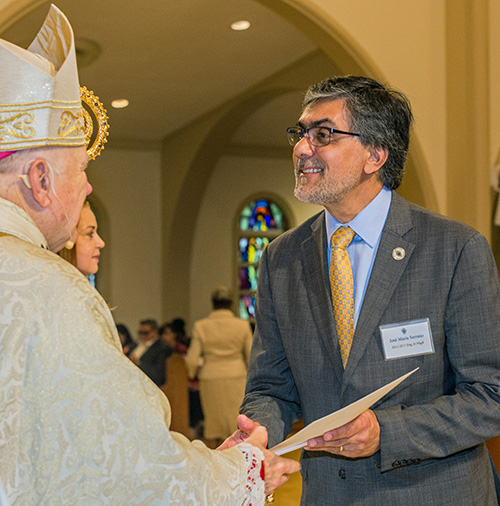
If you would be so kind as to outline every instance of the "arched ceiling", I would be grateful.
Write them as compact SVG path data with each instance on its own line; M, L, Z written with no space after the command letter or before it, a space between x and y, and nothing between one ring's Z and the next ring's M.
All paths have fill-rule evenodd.
M282 69L289 66L316 48L306 37L285 20L255 0L191 0L187 1L151 0L142 3L135 0L123 0L116 2L97 0L57 0L57 6L67 15L74 29L80 61L80 82L95 92L104 103L110 117L111 131L109 145L129 142L157 143L164 137L241 94ZM34 8L1 33L1 37L26 48L36 34L48 11L50 3L37 1ZM241 32L232 31L229 24L240 19L248 19L252 24L249 30ZM127 98L131 103L126 109L116 110L111 108L110 101L117 98ZM290 104L283 100L281 107L289 108ZM300 104L294 98L294 106L297 111Z

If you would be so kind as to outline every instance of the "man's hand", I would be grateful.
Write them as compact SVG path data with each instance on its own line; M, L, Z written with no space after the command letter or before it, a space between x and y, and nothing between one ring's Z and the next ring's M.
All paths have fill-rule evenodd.
M221 444L216 450L224 450L232 447L246 440L260 424L253 421L245 415L239 415L237 418L237 422L238 430L236 431ZM267 431L266 433L266 440L263 446L265 449L267 442Z
M351 458L366 457L373 455L380 447L380 427L375 413L371 410L367 410L350 422L336 429L327 432L322 436L309 440L305 449L312 451L325 451Z
M269 495L277 488L289 480L289 475L300 470L301 467L299 462L291 459L286 459L278 456L268 450L263 450L265 457L264 463L265 467L265 494Z
M284 483L289 479L289 475L300 470L300 465L297 461L280 457L266 449L268 438L266 429L258 423L253 421L244 415L239 415L237 421L239 429L233 435L226 439L222 445L217 448L217 450L224 450L230 448L243 441L257 447L263 451L265 459L264 461L265 479L265 490L266 496L270 494L278 487Z
M289 480L289 475L300 470L300 465L297 461L280 457L266 449L267 441L267 431L264 426L256 425L253 429L251 434L244 441L261 449L264 454L265 486L265 494L269 495L277 488ZM246 416L245 424L250 420Z

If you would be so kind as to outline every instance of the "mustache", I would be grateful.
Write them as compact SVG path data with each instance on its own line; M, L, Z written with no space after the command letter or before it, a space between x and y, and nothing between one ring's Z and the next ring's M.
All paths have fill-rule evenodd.
M304 169L317 168L324 170L325 169L325 165L322 161L314 159L313 160L309 159L305 159L299 158L296 163L296 171L298 172Z

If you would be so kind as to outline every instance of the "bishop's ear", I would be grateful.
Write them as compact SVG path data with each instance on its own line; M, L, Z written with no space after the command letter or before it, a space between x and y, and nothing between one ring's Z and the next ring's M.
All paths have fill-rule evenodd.
M23 181L27 187L31 189L33 198L41 207L46 208L52 203L51 189L51 181L52 173L48 166L48 162L41 158L31 161L27 169L27 174L23 175ZM30 186L29 187L24 176L27 178Z

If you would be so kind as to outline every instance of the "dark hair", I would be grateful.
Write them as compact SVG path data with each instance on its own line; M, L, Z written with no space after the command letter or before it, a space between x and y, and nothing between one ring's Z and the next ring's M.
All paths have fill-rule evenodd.
M125 336L125 342L123 343L123 347L124 347L133 343L135 343L134 342L128 329L126 325L119 323L121 324L116 324L117 332Z
M216 309L230 309L232 305L232 294L230 290L226 286L220 285L213 291L211 296L213 308Z
M173 332L178 333L184 335L186 334L185 329L185 321L181 318L175 318L170 322L171 328Z
M413 117L409 101L403 93L389 88L371 78L356 76L341 76L327 79L310 87L307 91L303 101L303 110L320 102L344 99L346 108L348 112L347 118L350 130L360 134L360 142L365 146L380 147L388 150L388 157L385 163L379 171L379 176L383 184L390 189L396 189L401 183L409 145L409 132Z
M216 300L218 299L213 299L212 301L213 309L231 309L232 305L232 300L222 299Z
M176 342L178 342L186 346L190 345L189 344L190 340L186 335L185 327L185 323L184 319L180 318L176 318L171 321L164 323L161 327L159 332L160 336L168 327L175 335Z
M158 324L156 320L154 319L145 319L140 321L140 325L149 325L151 330L157 330L158 328Z

